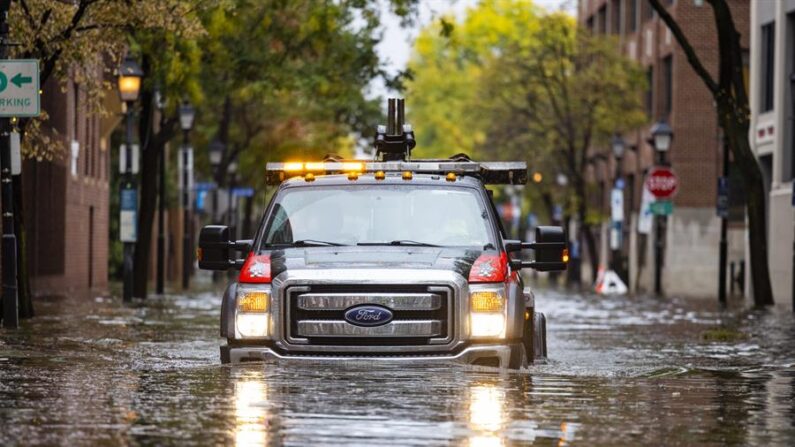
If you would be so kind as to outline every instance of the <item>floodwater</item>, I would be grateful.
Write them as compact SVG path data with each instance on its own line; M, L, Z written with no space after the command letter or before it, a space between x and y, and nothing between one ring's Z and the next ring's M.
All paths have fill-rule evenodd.
M269 363L228 366L219 364L217 329L219 299L212 293L151 299L133 308L110 298L50 298L37 301L38 316L15 333L0 329L0 445L234 444L239 445L475 445L795 445L795 319L782 309L755 311L736 309L722 312L714 302L668 299L584 296L553 291L538 292L537 307L548 315L549 362L519 373L451 364L411 366L373 361L338 364ZM709 339L722 326L720 341Z

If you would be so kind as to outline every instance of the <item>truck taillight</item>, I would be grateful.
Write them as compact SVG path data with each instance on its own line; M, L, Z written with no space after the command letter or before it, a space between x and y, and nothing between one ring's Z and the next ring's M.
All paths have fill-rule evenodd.
M256 255L252 252L250 253L243 266L239 275L239 283L250 284L266 284L271 283L271 264L270 255Z
M480 255L474 263L469 275L469 283L483 283L504 282L508 277L508 255L504 252L499 253L487 252Z

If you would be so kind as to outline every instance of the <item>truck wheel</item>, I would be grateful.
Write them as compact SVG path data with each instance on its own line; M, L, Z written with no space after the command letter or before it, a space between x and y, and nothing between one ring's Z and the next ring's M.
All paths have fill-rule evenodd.
M533 316L533 325L534 329L533 340L533 350L535 359L545 359L547 355L546 328L546 319L544 314L540 312L535 312Z
M518 370L522 368L527 366L529 361L526 355L525 348L523 343L519 343L515 345L511 345L511 351L508 368Z
M222 345L224 346L220 346L220 359L222 364L227 364L231 363L230 352L230 347L227 345Z

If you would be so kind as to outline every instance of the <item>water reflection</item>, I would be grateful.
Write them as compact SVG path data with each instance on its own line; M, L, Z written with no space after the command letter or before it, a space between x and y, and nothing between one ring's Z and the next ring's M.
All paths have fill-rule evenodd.
M239 447L254 447L268 445L268 389L265 379L265 371L244 371L234 384L235 404L235 420L234 433L235 445Z
M505 444L502 436L505 422L505 390L493 384L475 384L469 390L469 426L475 433L469 440L469 444L474 447L486 447L501 446Z

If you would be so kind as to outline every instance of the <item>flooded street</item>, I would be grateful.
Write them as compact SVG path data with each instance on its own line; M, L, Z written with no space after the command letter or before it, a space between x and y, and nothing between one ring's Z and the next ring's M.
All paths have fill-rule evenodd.
M546 291L538 292L538 308L548 314L549 362L518 373L450 364L415 366L371 361L340 364L283 363L222 366L218 358L217 320L220 300L212 293L151 299L144 305L129 308L110 298L78 299L53 298L38 300L38 316L17 332L0 331L0 445L32 444L103 445L133 444L342 445L616 445L793 445L795 436L795 320L786 311L720 311L716 303L672 299L662 301L651 298L605 298Z

